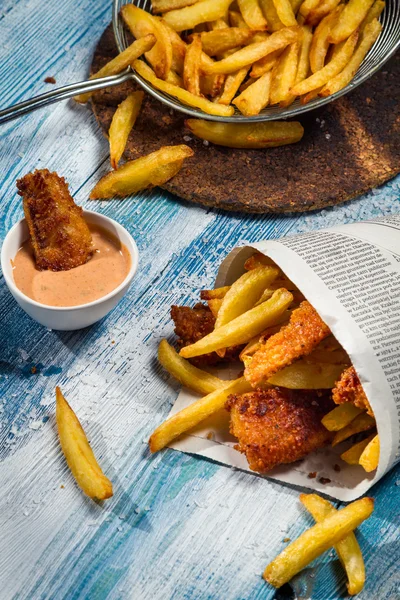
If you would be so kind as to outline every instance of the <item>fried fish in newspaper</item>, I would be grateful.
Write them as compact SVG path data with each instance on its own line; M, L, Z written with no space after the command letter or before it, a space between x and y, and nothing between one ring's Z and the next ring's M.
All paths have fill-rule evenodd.
M351 366L342 373L340 380L336 384L332 394L333 399L336 404L342 404L348 402L352 402L356 407L367 411L370 416L373 416L373 412L366 395L362 387L358 376L353 365Z
M326 445L332 438L331 432L327 431L321 422L322 417L334 406L329 392L298 390L290 390L282 388L273 388L261 391L255 391L237 396L231 396L226 403L226 408L230 413L230 431L240 441L235 448L245 454L251 470L265 474L276 466L300 460L310 453Z
M185 306L171 306L171 317L175 325L175 332L178 337L178 344L180 348L193 344L214 330L215 318L208 306L198 302L193 308ZM203 366L216 364L222 360L227 361L237 359L243 346L238 347L228 348L223 359L215 352L203 355L190 359L190 362L197 366Z
M82 215L82 209L76 205L69 192L68 186L64 179L46 169L27 174L17 181L18 192L23 198L24 212L28 226L35 257L36 265L39 270L47 270L59 271L71 269L87 262L93 253L92 239L90 231Z
M251 361L246 367L244 374L246 378L253 387L257 387L278 371L291 364L296 360L311 353L321 341L330 334L330 330L320 317L316 311L308 301L304 301L292 313L288 324L282 327L279 332L269 338L253 356Z

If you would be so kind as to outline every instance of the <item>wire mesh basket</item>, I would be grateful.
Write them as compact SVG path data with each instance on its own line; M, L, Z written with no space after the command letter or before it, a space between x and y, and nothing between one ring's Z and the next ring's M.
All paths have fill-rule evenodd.
M232 116L224 117L207 114L199 109L193 108L184 104L177 99L156 89L134 71L133 77L145 91L172 109L179 111L190 116L220 122L256 122L280 119L287 119L323 106L344 95L354 89L374 74L396 51L400 45L400 0L386 0L386 6L380 18L383 28L382 32L362 63L353 80L345 87L333 95L324 98L316 97L304 106L298 99L286 109L278 106L268 106L255 116L244 116L236 109ZM122 19L119 14L122 6L131 2L127 0L113 0L113 24L115 39L120 52L124 50L129 44L123 24ZM134 4L146 11L151 12L151 2L147 0L135 0Z

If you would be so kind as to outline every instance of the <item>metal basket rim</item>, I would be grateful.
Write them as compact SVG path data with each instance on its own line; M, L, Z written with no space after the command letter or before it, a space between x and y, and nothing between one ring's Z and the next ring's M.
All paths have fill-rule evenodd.
M205 120L228 123L253 123L285 119L309 112L328 104L352 91L371 77L393 56L400 46L400 37L389 51L370 69L356 81L352 80L348 85L334 94L326 97L318 97L304 105L297 105L284 109L278 109L279 112L273 113L261 113L255 116L246 116L236 113L234 115L227 117L212 115L198 109L193 108L178 101L154 88L143 78L130 68L132 78L149 94L172 110L176 110L194 118L201 118ZM113 7L112 20L114 36L119 52L122 52L126 47L120 28L120 14L121 0L113 0Z

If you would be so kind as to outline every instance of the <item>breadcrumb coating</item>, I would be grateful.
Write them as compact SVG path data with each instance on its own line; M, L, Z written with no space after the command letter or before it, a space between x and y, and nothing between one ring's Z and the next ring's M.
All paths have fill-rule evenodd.
M366 410L370 416L374 416L373 412L367 397L362 387L354 366L351 366L342 373L340 380L336 384L332 394L333 399L336 404L340 404L348 402L352 402L358 408Z

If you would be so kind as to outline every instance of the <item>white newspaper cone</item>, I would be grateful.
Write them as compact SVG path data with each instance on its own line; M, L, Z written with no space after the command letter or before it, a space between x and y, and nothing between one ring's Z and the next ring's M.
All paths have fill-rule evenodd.
M325 448L308 456L303 461L275 468L267 477L280 481L317 490L343 501L352 501L363 494L399 461L400 421L400 215L377 220L346 225L271 241L265 241L233 250L221 265L215 286L229 285L242 274L244 262L256 249L274 260L290 280L292 280L329 326L350 357L374 412L380 439L380 460L377 472L368 474L359 466L348 466L338 458L344 448ZM171 444L170 447L203 456L233 467L249 470L246 457L234 449L236 441L229 433L229 415L223 411L199 426L188 435ZM199 397L183 388L172 410L171 416ZM310 479L309 474L315 472L318 476ZM320 478L331 481L321 483Z

